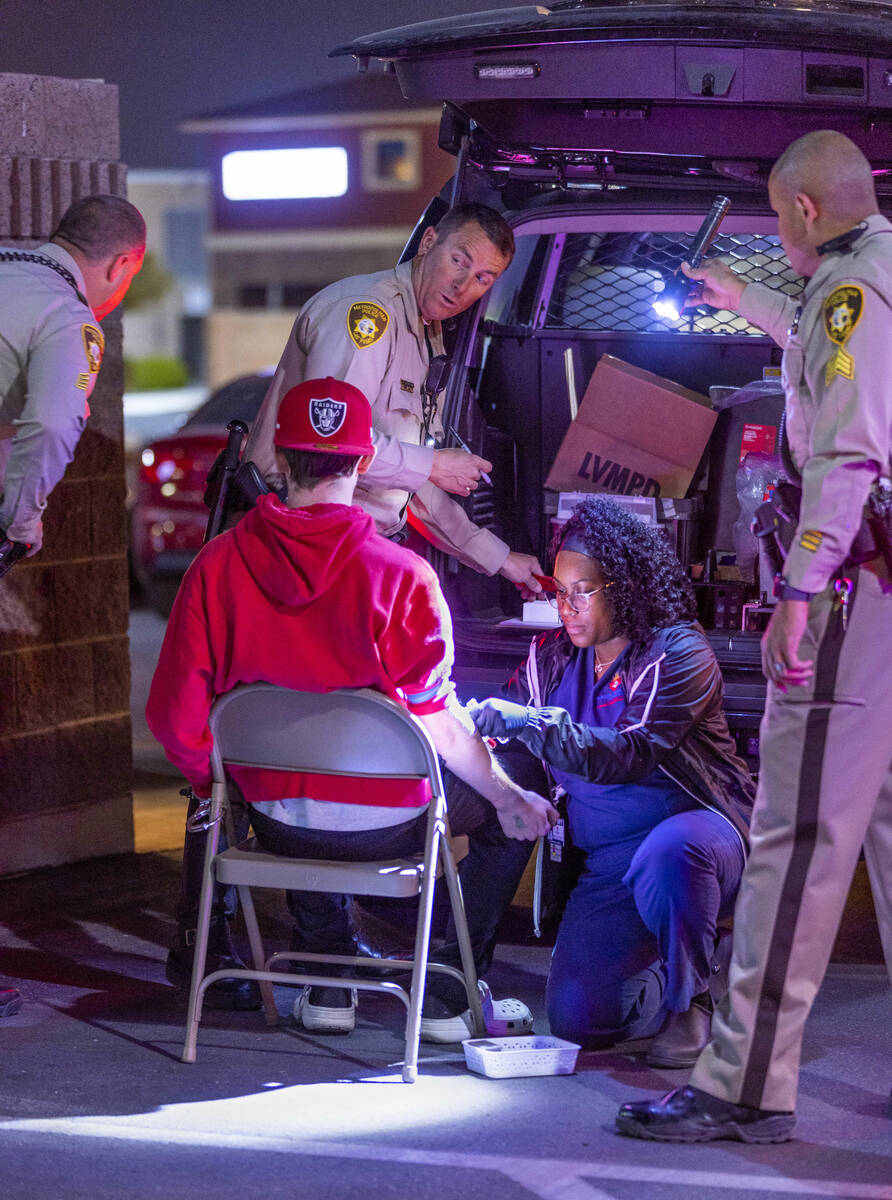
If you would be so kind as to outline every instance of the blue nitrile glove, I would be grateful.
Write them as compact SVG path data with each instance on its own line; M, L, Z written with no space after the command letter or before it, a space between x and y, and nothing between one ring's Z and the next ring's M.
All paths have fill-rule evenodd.
M480 702L470 702L467 710L482 736L499 738L512 736L529 723L533 709L503 699L491 698Z

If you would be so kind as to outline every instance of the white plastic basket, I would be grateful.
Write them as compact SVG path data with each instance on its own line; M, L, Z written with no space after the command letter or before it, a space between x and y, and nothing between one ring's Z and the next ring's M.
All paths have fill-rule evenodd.
M465 1039L463 1044L467 1067L472 1071L493 1078L570 1074L574 1072L580 1045L555 1037L531 1035L518 1037Z

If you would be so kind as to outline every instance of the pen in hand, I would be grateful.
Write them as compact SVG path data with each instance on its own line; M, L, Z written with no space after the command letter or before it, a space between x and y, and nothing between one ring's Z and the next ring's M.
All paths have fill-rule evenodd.
M454 427L450 425L448 429L449 434L456 440L460 448L469 454L473 454L470 448L457 432ZM485 472L480 472L480 478L486 484L492 487L492 481L490 476Z

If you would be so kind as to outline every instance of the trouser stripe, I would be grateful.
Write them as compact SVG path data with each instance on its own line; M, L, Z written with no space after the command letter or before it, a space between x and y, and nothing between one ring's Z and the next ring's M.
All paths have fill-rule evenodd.
M753 1028L753 1037L742 1081L739 1103L761 1109L764 1088L772 1057L785 984L797 926L802 897L816 842L824 759L831 713L829 702L827 707L812 710L807 719L803 742L796 801L795 841L781 891ZM844 635L840 613L831 611L819 646L815 666L814 696L816 700L832 701Z

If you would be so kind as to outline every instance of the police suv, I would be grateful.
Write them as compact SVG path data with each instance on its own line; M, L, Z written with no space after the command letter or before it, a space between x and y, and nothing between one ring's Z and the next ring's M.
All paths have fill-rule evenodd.
M458 200L480 200L502 210L515 231L516 258L492 291L447 330L453 368L442 402L442 420L495 465L492 488L482 487L466 502L471 516L517 549L535 552L545 564L550 535L573 490L573 440L590 379L599 363L667 391L653 421L639 429L647 455L693 454L686 487L662 489L644 469L635 429L620 443L580 432L576 487L613 492L665 524L686 564L706 564L697 584L702 613L725 674L729 718L740 748L755 766L763 687L758 669L758 632L740 632L766 588L751 565L731 561L746 546L739 522L738 467L747 449L774 454L783 402L777 372L781 351L760 331L733 313L701 308L677 318L654 309L717 195L732 202L711 248L745 277L796 295L801 287L780 246L765 187L771 164L793 139L814 129L834 128L854 139L874 165L881 206L892 209L892 4L885 0L714 0L708 4L628 0L551 0L545 3L439 19L360 38L334 52L393 70L407 99L443 101L439 145L456 156L455 177L430 205L404 254L410 257L424 228ZM524 655L531 635L512 587L435 555L456 619L457 673L462 694L492 691ZM673 412L687 414L685 390L707 397L719 411L712 434L678 437Z

